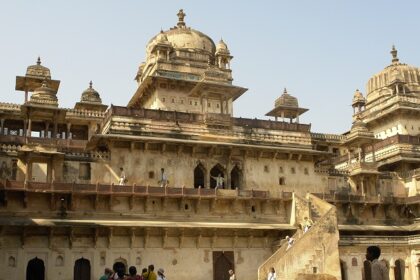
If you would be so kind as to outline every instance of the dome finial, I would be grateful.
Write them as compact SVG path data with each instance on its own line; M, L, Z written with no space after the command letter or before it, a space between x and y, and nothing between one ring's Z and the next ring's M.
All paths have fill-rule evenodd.
M288 89L284 88L283 94L288 94L287 90Z
M180 9L177 15L178 17L178 21L177 26L180 28L184 28L186 25L184 21L184 18L186 15L183 10L184 9Z
M92 79L89 83L89 88L93 89L92 88L93 84L92 81Z
M39 55L37 61L37 65L40 65L41 64L41 60Z
M397 62L398 64L399 60L397 56L398 51L396 49L394 44L392 47L392 49L390 53L392 54L392 63L396 64Z

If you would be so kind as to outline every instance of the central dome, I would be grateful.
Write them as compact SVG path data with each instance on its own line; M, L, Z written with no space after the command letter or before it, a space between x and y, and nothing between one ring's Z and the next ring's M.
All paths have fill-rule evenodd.
M150 40L147 45L148 57L155 45L160 43L164 40L170 43L171 47L178 50L182 49L197 52L206 53L212 55L214 55L216 49L215 44L211 38L203 33L186 26L184 21L185 13L181 9L178 14L178 22L176 26L166 31L162 31Z

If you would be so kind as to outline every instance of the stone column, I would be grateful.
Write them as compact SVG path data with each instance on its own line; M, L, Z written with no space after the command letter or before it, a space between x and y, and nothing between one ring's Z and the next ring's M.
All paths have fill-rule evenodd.
M25 89L25 104L28 100L28 91L29 90Z
M45 125L45 129L44 138L48 138L49 124L49 122L46 122Z
M52 138L56 138L55 139L57 138L58 130L58 125L57 120L55 120L54 125L54 129L53 133Z
M221 96L220 101L220 113L223 114L224 114L225 110L224 105L225 107L225 102L223 98Z
M66 139L70 139L71 129L71 123L67 123L67 124Z
M203 113L207 113L208 109L208 101L206 97L202 99L202 105Z
M374 144L371 145L372 149L372 160L375 164L376 162L375 149Z
M352 165L351 164L351 155L350 148L348 148L348 166Z
M31 137L32 125L32 120L30 119L28 119L28 122L27 135L25 136L30 137Z
M0 130L0 135L3 135L4 133L4 123L5 119L1 119L0 121L1 125Z

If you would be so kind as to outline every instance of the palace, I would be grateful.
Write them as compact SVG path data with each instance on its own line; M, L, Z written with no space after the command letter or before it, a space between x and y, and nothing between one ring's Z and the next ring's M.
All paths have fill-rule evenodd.
M24 104L0 103L0 279L75 280L99 279L106 267L128 267L135 264L138 271L150 264L163 268L169 279L227 280L229 268L242 280L266 279L269 268L275 267L278 279L330 279L359 280L366 273L365 252L368 245L379 245L382 250L381 258L390 269L390 279L420 279L420 69L400 62L396 49L392 47L390 64L368 80L365 95L357 89L352 100L354 110L352 128L342 135L313 133L310 125L299 123L299 116L307 111L286 89L274 103L273 109L266 114L270 120L233 117L233 104L247 89L234 84L230 63L233 57L223 39L216 44L211 38L187 25L184 12L179 10L177 24L168 30L160 32L147 43L145 62L140 65L134 78L139 86L126 106L106 106L91 82L73 108L61 108L57 96L60 83L40 61L28 67L25 75L16 77L16 91L24 92ZM306 217L313 221L312 227L304 234L302 227ZM288 250L285 236L293 236L295 243Z

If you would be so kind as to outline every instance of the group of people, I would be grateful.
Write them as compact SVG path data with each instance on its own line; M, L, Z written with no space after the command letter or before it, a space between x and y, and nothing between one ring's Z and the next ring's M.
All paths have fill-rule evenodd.
M162 187L166 187L169 185L168 174L166 173L164 168L161 168L161 173L159 177L158 184ZM224 178L220 172L217 177L211 176L211 178L215 180L216 184L215 189L222 188L223 188L225 179ZM123 167L120 167L120 174L118 182L119 185L125 185L128 181L125 171L124 171Z
M123 267L118 267L113 270L106 268L103 276L101 276L99 280L166 280L164 269L159 268L156 274L154 271L154 265L152 264L147 268L143 268L142 273L138 274L135 266L129 266L129 274L126 274Z

